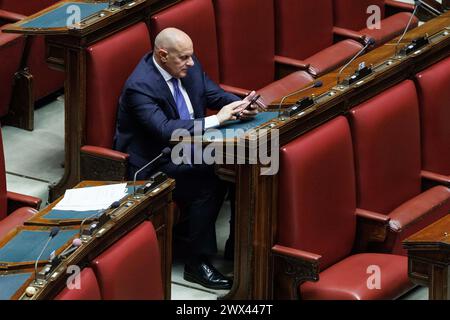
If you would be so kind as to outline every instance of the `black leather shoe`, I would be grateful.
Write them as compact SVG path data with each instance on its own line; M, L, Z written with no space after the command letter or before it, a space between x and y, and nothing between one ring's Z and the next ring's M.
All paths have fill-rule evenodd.
M216 290L227 290L231 289L232 285L232 280L228 278L223 275L212 265L206 261L201 261L197 263L189 263L185 264L184 273L184 279L187 281L197 283L205 287Z

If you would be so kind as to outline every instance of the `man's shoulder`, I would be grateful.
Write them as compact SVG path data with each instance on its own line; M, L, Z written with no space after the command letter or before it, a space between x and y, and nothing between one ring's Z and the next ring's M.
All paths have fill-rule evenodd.
M144 55L128 78L126 82L125 87L129 87L138 86L148 83L155 80L158 74L156 69L152 61L152 52L150 52Z

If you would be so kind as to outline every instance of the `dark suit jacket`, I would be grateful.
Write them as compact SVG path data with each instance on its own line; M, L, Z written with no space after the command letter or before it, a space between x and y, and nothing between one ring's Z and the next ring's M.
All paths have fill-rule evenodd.
M114 149L129 154L129 163L133 166L138 168L143 166L158 155L164 147L168 146L173 131L178 128L188 129L192 135L194 128L194 120L180 120L175 101L166 82L154 64L152 57L152 51L144 56L126 82L119 101L116 132L114 139ZM227 93L207 77L196 58L194 57L194 66L189 69L186 77L181 80L188 94L193 107L195 120L205 118L205 110L207 106L213 109L219 109L223 106L240 99L234 95ZM171 163L167 164L163 171L175 177L172 171L180 169Z

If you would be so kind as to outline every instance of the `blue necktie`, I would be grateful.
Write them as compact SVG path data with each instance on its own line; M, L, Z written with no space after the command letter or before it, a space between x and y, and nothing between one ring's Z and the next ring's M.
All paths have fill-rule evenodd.
M190 114L185 100L179 88L178 83L178 79L174 78L173 77L170 81L172 82L174 89L174 97L177 107L179 115L181 120L189 120L190 118Z

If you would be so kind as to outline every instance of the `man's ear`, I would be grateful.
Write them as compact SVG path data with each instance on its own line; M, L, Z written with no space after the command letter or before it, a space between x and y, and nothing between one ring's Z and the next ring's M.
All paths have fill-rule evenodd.
M168 51L164 49L159 49L158 54L160 59L163 63L167 62Z

